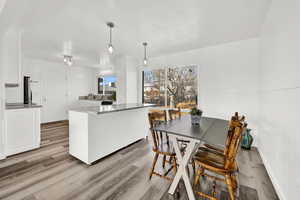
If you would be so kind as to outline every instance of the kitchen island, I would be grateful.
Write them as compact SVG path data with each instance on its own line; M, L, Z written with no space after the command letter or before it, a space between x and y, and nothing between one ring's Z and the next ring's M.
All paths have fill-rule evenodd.
M69 110L69 153L73 156L89 165L96 161L137 141L146 137L149 129L147 114L149 108L155 106L151 104L115 104L117 105L81 107Z

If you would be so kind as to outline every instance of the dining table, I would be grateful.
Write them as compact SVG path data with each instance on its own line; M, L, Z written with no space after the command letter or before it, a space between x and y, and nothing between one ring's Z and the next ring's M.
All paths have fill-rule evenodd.
M198 148L203 144L209 144L224 147L227 135L229 121L227 120L220 119L208 117L202 117L198 125L192 125L190 115L184 115L179 118L157 125L152 129L168 134L170 140L173 144L179 166L168 192L169 194L173 195L181 179L183 179L189 200L195 200L195 197L190 179L188 173L188 164L190 160ZM187 145L183 155L180 150L180 145L177 140L189 141L185 144Z

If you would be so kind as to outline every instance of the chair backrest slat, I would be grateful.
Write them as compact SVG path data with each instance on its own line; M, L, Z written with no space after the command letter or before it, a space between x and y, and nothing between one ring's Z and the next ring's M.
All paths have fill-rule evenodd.
M229 131L232 131L232 135L230 143L225 156L225 163L224 168L227 169L233 169L237 166L235 166L235 162L238 151L240 144L242 136L242 134L244 130L247 126L247 124L239 121L235 121L231 120L230 125L231 123L232 130Z
M224 155L227 155L228 154L228 150L234 131L234 127L245 121L245 117L244 116L240 117L238 114L238 112L235 112L234 117L233 115L229 124L228 133L225 144Z
M153 141L154 146L152 147L156 150L158 149L159 145L162 145L163 143L163 133L158 131L153 130L153 126L154 127L159 124L165 122L167 122L167 117L165 109L164 111L161 111L148 113L148 117L150 125L151 133Z

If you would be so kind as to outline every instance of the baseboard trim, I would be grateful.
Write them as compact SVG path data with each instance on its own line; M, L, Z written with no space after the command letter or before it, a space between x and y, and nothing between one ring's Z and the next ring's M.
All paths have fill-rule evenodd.
M25 152L32 151L32 150L40 148L40 145L38 144L31 144L29 145L24 146L17 148L11 148L7 147L5 151L6 156L10 156L20 154Z
M287 199L284 194L281 188L277 179L274 174L274 172L273 172L269 163L264 155L260 149L261 148L257 148L260 155L262 159L263 163L265 166L267 172L275 189L279 199L282 200L287 200Z

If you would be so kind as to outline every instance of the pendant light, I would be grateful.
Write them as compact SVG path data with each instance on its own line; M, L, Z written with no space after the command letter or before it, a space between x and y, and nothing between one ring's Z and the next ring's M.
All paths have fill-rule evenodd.
M108 22L107 25L109 28L109 38L108 51L111 55L112 54L114 50L112 43L112 30L114 27L114 23L112 22Z
M70 55L64 55L64 60L63 58L64 63L68 66L72 66L73 62L72 60L72 56Z
M147 42L145 42L143 43L144 49L144 57L143 61L144 65L147 65L148 62L147 57L147 53L146 49L147 45Z
M72 49L72 42L70 41L66 41L68 42L64 42L63 47L63 62L68 66L72 66L73 62Z

